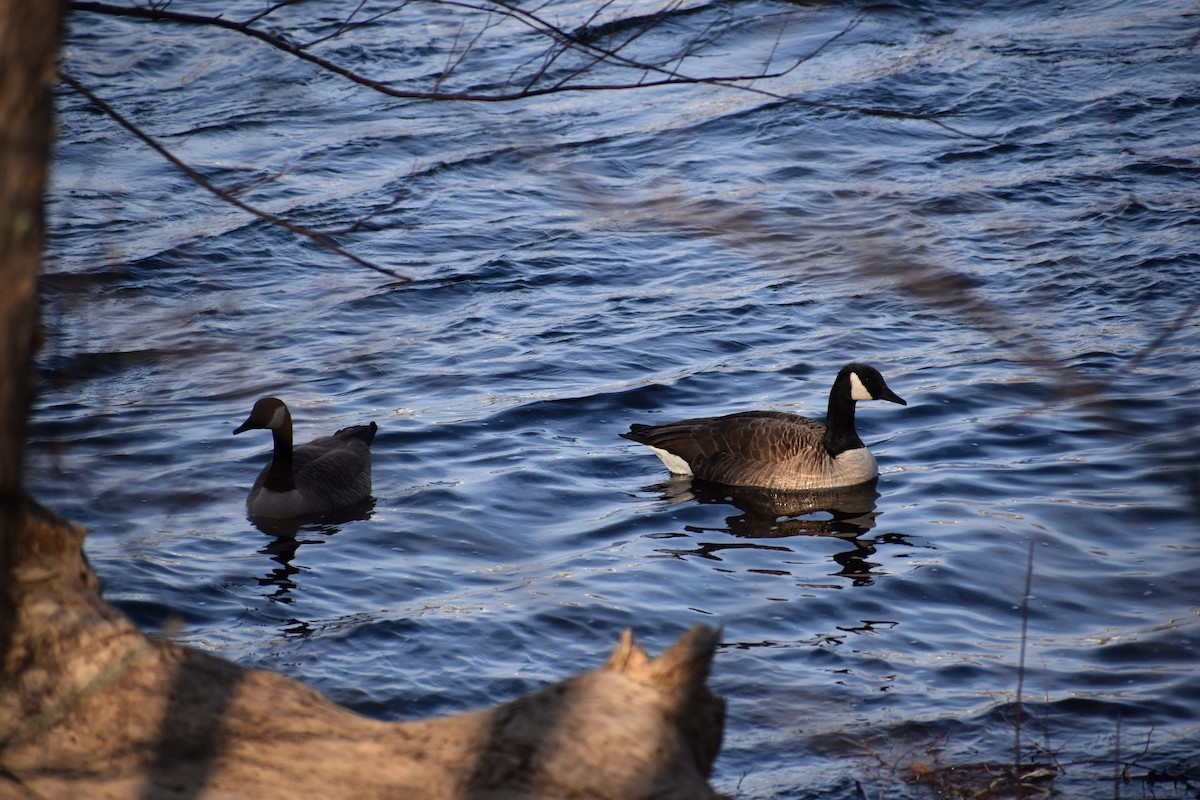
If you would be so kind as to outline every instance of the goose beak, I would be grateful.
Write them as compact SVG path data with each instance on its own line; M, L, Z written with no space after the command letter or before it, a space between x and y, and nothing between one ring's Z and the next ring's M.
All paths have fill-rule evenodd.
M234 430L233 433L235 435L239 434L254 427L252 424L252 417L251 419L247 419L244 423Z
M884 400L896 403L903 406L907 406L907 402L889 389L885 388L884 392L879 396L876 399Z

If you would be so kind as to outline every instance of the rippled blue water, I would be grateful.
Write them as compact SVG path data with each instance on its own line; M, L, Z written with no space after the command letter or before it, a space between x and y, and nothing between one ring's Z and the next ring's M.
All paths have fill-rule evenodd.
M1059 768L1053 785L1066 796L1194 797L1200 734L1197 603L1200 394L1196 113L1200 64L1194 3L1148 2L834 5L745 2L682 7L636 44L644 58L711 26L721 34L686 70L727 76L808 57L798 68L754 86L804 103L714 85L552 95L504 105L388 99L234 35L75 14L63 67L213 180L289 220L331 231L359 224L338 243L413 280L401 285L214 200L73 93L63 92L44 292L48 338L32 435L30 485L44 502L89 526L88 550L111 599L149 630L300 678L360 712L391 720L477 708L598 664L626 625L656 651L697 620L725 626L712 684L729 699L730 721L714 784L743 797L925 797L903 768L1012 764L1027 563L1033 556L1023 688L1022 760ZM766 504L763 498L670 479L649 451L616 436L631 424L757 407L822 414L832 375L851 359L875 363L910 405L863 404L858 427L882 464L876 496L850 498L835 512ZM376 419L374 504L351 518L264 532L245 518L243 496L266 457L266 437L229 435L259 395L287 399L301 439ZM431 87L458 28L442 8L417 4L315 51L384 79ZM527 30L483 35L447 87L493 89L545 46ZM299 40L330 32L309 3L288 12ZM557 3L546 12L567 27L586 21L594 4ZM946 123L854 112L844 107L901 109ZM654 11L637 2L610 14Z

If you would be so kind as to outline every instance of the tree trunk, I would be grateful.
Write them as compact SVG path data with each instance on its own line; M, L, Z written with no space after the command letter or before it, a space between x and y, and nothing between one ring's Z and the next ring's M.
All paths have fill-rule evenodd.
M0 655L6 654L12 635L13 605L8 594L11 573L20 548L17 521L21 512L23 446L32 388L31 364L37 329L37 278L44 238L43 195L46 183L52 132L52 89L65 4L56 0L0 0Z

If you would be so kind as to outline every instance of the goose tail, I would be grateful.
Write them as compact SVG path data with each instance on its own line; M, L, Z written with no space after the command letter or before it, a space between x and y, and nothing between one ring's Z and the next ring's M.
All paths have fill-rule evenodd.
M619 433L621 437L643 444L647 444L645 433L650 430L652 426L645 424L635 423L630 426L630 431Z
M370 448L379 426L373 420L369 424L352 426L338 430L334 435L337 438L345 440L360 440Z

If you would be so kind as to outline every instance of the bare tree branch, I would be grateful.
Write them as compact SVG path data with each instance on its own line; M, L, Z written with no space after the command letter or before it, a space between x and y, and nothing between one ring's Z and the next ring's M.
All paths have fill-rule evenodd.
M243 34L374 91L400 99L504 102L566 92L604 92L678 85L713 85L750 92L783 102L848 113L928 123L959 136L996 144L998 140L960 129L929 114L872 106L862 106L804 99L751 86L755 82L786 76L858 25L862 17L858 17L814 51L781 70L729 75L688 75L678 68L644 62L623 55L621 51L642 34L630 37L614 48L597 45L594 31L572 33L547 21L536 11L525 10L506 0L427 0L433 4L509 19L556 43L554 61L569 49L589 57L589 62L569 77L589 73L600 62L643 74L633 81L574 83L562 80L543 86L531 85L544 76L549 64L544 65L522 89L490 93L442 91L443 75L433 91L402 89L367 77L308 51L309 45L297 44L253 26L269 13L291 3L282 3L244 22L215 17L170 11L165 7L120 6L89 0L77 0L70 5L76 11L216 27ZM371 19L395 14L411 4L406 0ZM694 46L663 63L696 56ZM350 24L349 18L340 30L345 31L368 22ZM661 13L644 17L655 22ZM645 75L661 76L652 80Z
M861 15L857 16L840 31L807 56L802 57L786 69L747 75L709 76L687 75L678 70L631 60L621 54L620 49L603 48L596 44L581 39L547 22L534 13L525 11L504 0L489 0L517 18L525 20L531 28L554 38L562 38L603 55L608 62L626 66L632 69L664 75L658 80L639 80L633 83L617 84L575 84L530 90L526 97L560 91L590 91L620 89L646 88L668 85L716 85L752 93L789 103L828 110L906 120L927 122L956 135L1000 145L996 139L960 129L942 121L933 115L880 107L852 105L809 100L782 94L749 85L754 82L786 76L838 39L843 37L861 23Z
M715 43L722 24L730 21L728 14L721 14L669 54L647 59L627 55L633 46L655 30L667 15L683 11L679 0L669 0L658 12L596 24L602 14L612 9L614 0L602 0L583 25L569 31L549 21L543 14L548 4L525 9L508 0L422 0L427 4L466 13L447 50L445 67L437 76L431 91L402 88L370 78L311 51L313 47L412 7L417 0L401 0L381 11L365 16L369 0L358 0L328 34L302 44L258 26L271 15L300 1L282 0L243 21L170 10L170 0L156 0L147 6L117 5L91 0L77 0L69 6L75 11L224 29L251 38L368 89L390 97L414 100L504 102L566 92L618 91L678 85L707 85L748 92L782 102L845 113L930 123L956 135L994 143L994 139L964 131L931 115L895 109L816 101L772 91L754 84L788 75L849 34L864 21L861 13L807 54L797 58L783 68L774 68L779 42L777 38L759 72L724 75L689 74L683 68ZM516 24L547 40L546 50L515 67L498 90L490 92L455 92L444 87L488 33L505 22ZM350 253L331 242L332 231L320 232L299 226L241 201L231 192L215 186L122 115L66 74L64 81L210 193L248 213L310 239L325 248L399 281L408 279ZM635 74L631 80L585 81L603 67ZM466 15L475 15L474 26Z
M227 191L217 186L184 162L72 77L60 70L58 78L135 136L156 151L193 181L223 201L259 218L309 239L331 252L400 282L407 282L411 279L372 263L342 248L331 241L328 234L304 227L248 204Z

